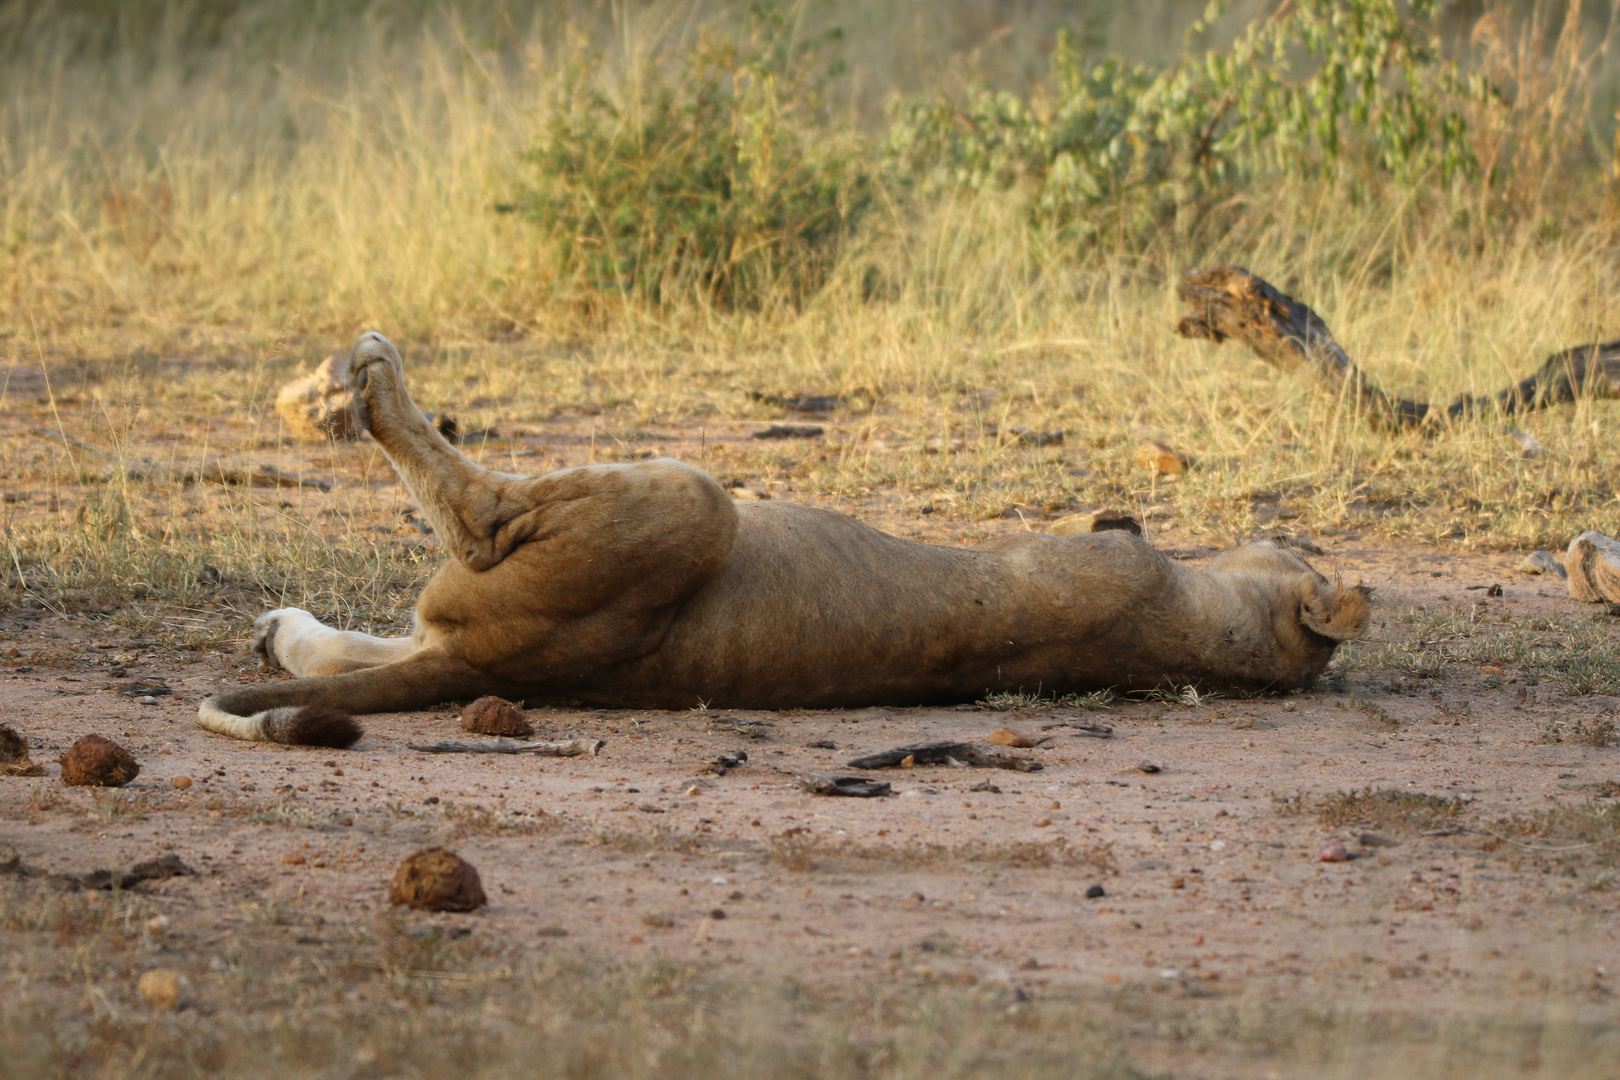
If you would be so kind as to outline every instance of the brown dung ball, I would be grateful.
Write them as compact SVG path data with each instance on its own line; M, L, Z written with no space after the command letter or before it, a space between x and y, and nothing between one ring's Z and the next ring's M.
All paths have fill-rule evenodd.
M496 696L485 696L474 701L464 709L461 719L463 728L470 732L489 735L521 737L527 737L533 734L534 728L525 717L523 711L511 702Z
M129 783L140 773L140 766L128 751L116 743L99 735L91 734L79 739L60 760L63 782L73 786L93 786L116 787Z
M7 726L0 725L0 775L23 776L37 776L43 774L43 769L30 760L28 739Z
M389 887L389 903L419 910L470 912L484 905L487 900L476 869L448 849L434 847L412 854L401 862Z

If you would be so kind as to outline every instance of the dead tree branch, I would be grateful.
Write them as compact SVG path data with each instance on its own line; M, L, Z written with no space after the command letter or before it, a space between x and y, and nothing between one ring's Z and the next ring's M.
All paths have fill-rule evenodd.
M1178 292L1190 311L1176 325L1179 336L1222 342L1234 337L1263 360L1285 371L1310 370L1332 391L1351 397L1370 422L1388 429L1412 428L1444 418L1454 420L1494 410L1508 416L1587 398L1620 398L1620 341L1576 346L1550 356L1533 375L1490 396L1461 395L1445 408L1388 394L1370 377L1363 373L1316 312L1239 266L1185 269Z

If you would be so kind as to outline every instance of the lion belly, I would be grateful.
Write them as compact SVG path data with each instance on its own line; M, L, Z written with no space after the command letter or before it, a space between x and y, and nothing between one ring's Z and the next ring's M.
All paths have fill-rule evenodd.
M1139 627L1165 601L1174 568L1148 546L1124 533L1067 538L1030 535L1026 541L963 550L896 539L838 514L785 504L739 507L741 519L734 548L720 572L683 605L656 651L607 672L577 693L599 700L664 707L806 707L964 700L999 690L1060 691L1131 683L1150 650Z

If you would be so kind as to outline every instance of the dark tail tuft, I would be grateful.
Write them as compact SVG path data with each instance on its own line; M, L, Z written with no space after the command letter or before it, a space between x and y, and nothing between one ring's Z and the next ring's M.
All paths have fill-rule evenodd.
M304 706L287 719L275 723L273 729L268 732L275 741L296 745L316 746L347 749L363 736L363 728L352 716L342 710L323 706Z

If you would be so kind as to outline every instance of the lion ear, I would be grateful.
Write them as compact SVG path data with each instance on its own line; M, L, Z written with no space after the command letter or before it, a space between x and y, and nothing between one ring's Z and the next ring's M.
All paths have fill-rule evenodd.
M1361 637L1367 630L1370 619L1370 588L1359 584L1352 587L1336 587L1329 595L1317 594L1305 600L1301 607L1300 620L1307 628L1320 635L1335 641L1346 641Z

